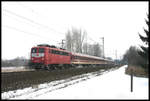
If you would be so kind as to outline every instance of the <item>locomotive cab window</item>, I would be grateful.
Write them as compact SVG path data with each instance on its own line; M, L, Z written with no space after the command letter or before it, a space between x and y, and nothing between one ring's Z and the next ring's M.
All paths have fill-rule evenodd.
M39 53L44 53L44 48L39 48Z
M37 48L32 48L31 53L37 53Z

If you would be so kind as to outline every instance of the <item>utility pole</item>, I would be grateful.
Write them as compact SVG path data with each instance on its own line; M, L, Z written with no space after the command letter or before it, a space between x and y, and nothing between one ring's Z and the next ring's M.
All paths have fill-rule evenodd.
M64 44L65 39L64 41L63 39L61 43L58 44L61 44L61 48L63 48Z
M62 44L61 42L62 46L62 49L64 45L64 41L66 40L62 40Z
M116 65L117 63L117 49L115 52L116 60Z
M87 55L87 33L85 39L86 37L86 52L85 52Z
M101 38L103 42L103 58L105 58L104 47L104 37L101 37Z

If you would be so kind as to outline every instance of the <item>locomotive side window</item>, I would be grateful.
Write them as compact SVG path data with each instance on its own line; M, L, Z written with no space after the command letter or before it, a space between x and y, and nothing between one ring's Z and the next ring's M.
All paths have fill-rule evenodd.
M62 55L68 56L69 54L66 52L62 52Z
M56 54L60 55L60 51L56 51L55 50Z
M44 53L44 48L39 48L39 53Z
M67 57L69 55L66 51L65 54Z
M62 55L69 56L69 53L61 51L53 50L51 50L51 53L54 54Z
M63 55L63 52L61 51L58 52L60 53L58 54Z
M31 53L37 53L37 48L32 48Z
M54 54L55 54L55 50L51 50L51 53Z
M59 51L55 50L51 50L51 53L54 54L59 54Z

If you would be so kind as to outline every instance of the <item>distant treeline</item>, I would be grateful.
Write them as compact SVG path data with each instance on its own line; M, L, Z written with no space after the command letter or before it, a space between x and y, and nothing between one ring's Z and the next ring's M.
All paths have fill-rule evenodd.
M24 66L28 66L29 61L30 60L23 57L17 57L17 58L9 60L2 60L2 67L13 67L16 66L14 67Z

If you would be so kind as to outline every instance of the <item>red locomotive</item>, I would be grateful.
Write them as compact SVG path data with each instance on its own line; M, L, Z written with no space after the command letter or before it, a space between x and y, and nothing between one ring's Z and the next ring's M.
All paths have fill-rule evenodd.
M109 60L98 57L86 55L81 54L77 53L73 53L66 50L64 49L54 47L56 46L51 46L46 44L42 44L40 45L35 46L37 47L32 47L31 52L31 63L34 68L42 68L49 69L53 69L60 67L58 68L65 67L71 67L73 65L92 65L90 64L95 65L101 65L112 64L113 62Z

